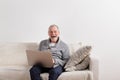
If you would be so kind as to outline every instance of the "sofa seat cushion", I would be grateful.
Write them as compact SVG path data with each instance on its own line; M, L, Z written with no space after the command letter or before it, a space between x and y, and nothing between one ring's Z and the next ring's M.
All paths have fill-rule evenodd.
M93 73L91 71L85 70L83 71L76 71L68 72L64 72L59 76L58 80L79 80L77 79L82 80L93 80L93 76L92 78ZM42 79L44 80L48 80L48 73L45 73L41 74Z
M28 75L27 76L28 70L29 69L25 66L0 66L0 80L27 80L25 79L29 77L27 77Z
M48 80L48 78L49 74L47 73L43 73L40 75L43 80Z

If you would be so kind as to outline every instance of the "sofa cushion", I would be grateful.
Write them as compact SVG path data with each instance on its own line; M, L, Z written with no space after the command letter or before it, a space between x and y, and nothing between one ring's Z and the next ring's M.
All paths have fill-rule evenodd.
M68 44L70 52L70 56L71 55L77 51L78 49L82 47L82 43L81 42L79 43L74 43Z
M18 65L16 66L23 65L27 65L28 63L27 64L27 59L25 50L28 49L37 49L38 47L36 43L14 43L10 42L12 43L1 43L0 46L0 66L6 66L13 65L11 66Z
M48 80L49 74L47 73L44 73L40 74L40 75L42 79L43 80Z
M93 80L92 74L93 75L91 71L86 71L88 70L84 71L79 71L67 72L63 72L58 78L58 80Z
M27 80L25 79L29 80L27 79L28 77L27 78L28 71L28 67L24 66L0 66L0 80Z
M65 67L64 67L66 71L81 70L81 69L85 69L88 65L89 62L88 62L89 61L89 57L86 56L89 56L90 53L89 53L91 49L91 46L83 46L82 48L78 49L77 51L71 55L70 59L68 60L68 62L66 63ZM86 58L86 59L85 58ZM85 60L85 61L84 61ZM87 63L87 64L86 63ZM79 64L79 65L78 65ZM82 64L82 65L81 64ZM84 66L83 66L84 65Z
M64 72L59 76L57 80L79 80L77 79L82 80L93 80L93 75L92 77L93 73L91 71L85 70L83 71L78 71L68 72ZM42 73L41 76L43 80L48 80L48 75L49 77L48 73ZM72 75L72 76L71 77L71 75Z
M88 55L82 62L74 66L72 66L66 69L66 71L74 71L87 69L89 65L90 61L90 57Z

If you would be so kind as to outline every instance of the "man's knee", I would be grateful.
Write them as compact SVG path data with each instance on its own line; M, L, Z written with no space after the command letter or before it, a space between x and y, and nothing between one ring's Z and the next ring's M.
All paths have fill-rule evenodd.
M35 72L35 67L34 69L33 67L29 70L30 74Z
M31 74L32 73L40 73L40 69L39 71L38 67L33 67L29 70Z
M60 66L55 68L54 68L49 72L56 75L60 75L63 71L62 67Z

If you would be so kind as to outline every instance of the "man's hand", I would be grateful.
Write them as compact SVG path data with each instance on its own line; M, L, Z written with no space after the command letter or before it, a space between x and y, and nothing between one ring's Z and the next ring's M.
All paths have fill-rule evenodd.
M56 60L52 59L54 65L55 62L55 61Z
M66 69L65 70L65 71L70 72L71 71L75 71L77 69L75 68L77 67L73 66L71 67L70 67Z

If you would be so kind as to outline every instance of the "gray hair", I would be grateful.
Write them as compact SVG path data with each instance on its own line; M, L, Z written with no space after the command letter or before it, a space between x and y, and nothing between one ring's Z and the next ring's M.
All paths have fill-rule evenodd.
M49 26L49 30L51 27L56 27L59 31L59 27L55 24L53 24Z

